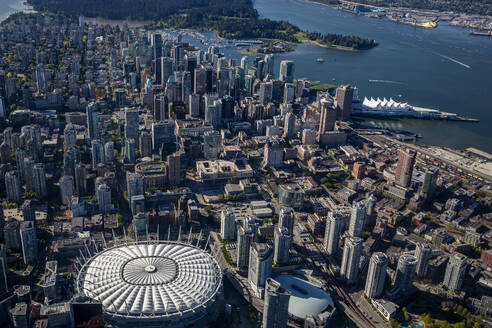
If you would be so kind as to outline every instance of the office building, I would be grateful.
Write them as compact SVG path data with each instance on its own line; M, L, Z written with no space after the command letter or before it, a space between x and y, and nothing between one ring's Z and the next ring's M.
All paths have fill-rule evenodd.
M110 162L114 161L114 143L113 141L109 141L104 144L105 163L106 162Z
M285 227L277 226L274 229L274 253L273 262L277 265L284 265L289 264L289 253L292 237L288 231Z
M282 164L283 160L283 152L284 144L278 140L274 139L272 140L268 140L265 145L264 153L264 157L262 165L264 167L274 167L274 168L278 167Z
M295 213L293 209L291 208L283 207L280 209L279 218L279 226L287 229L289 234L292 235L295 221Z
M125 113L124 135L124 136L126 140L130 139L134 139L135 142L139 141L138 140L139 118L139 111L137 110L131 110L127 109L126 108Z
M22 250L23 257L25 265L35 265L38 260L38 242L36 234L36 230L34 222L30 221L22 222L20 226L20 235Z
M86 194L87 190L87 180L86 178L87 174L87 170L85 165L83 164L77 164L75 167L75 187L76 191L79 196L83 196Z
M399 258L395 274L394 281L394 286L397 286L399 288L400 292L404 293L409 292L412 286L417 264L417 260L416 257L408 254L402 254Z
M217 159L222 150L222 135L217 131L213 130L211 131L207 131L204 133L203 140L204 140L203 147L204 159L210 160Z
M23 217L24 221L31 221L35 222L35 212L34 205L32 201L33 200L25 200L23 204L21 210L22 208ZM1 220L1 215L0 218Z
M367 297L372 298L379 298L383 291L385 283L387 265L388 263L388 257L384 253L380 252L374 252L370 259L364 292Z
M286 104L290 104L294 103L295 97L295 88L293 84L291 83L286 83L284 86L283 103Z
M288 112L285 117L284 128L284 132L283 136L286 140L290 140L294 138L295 136L296 129L295 125L296 121L296 117L293 112Z
M130 172L127 171L126 175L127 189L127 199L130 201L133 196L140 195L144 195L145 193L144 181L143 177L139 174L134 173Z
M322 134L329 131L333 131L335 127L335 123L337 118L337 112L335 108L332 108L330 103L325 99L321 99L320 101L321 105L321 110L320 121L319 125L318 134Z
M104 153L104 148L101 141L98 139L94 139L96 140L92 140L91 145L92 163L92 167L95 171L96 168L99 163L103 163L105 162Z
M262 321L262 328L285 328L289 319L289 314L288 310L290 297L291 293L287 290L281 287L280 283L271 278L267 278L265 286L265 290L264 307Z
M14 307L10 308L9 311L10 319L14 328L29 328L30 326L29 313L29 309L28 305L24 302L19 302L21 303L16 303Z
M294 79L294 71L295 66L293 61L286 60L282 60L280 64L280 73L279 77L280 81L282 81L288 83L292 83Z
M426 170L424 173L424 178L422 183L419 189L419 193L425 200L429 200L434 195L438 176L439 172L438 170Z
M47 196L46 176L45 175L45 167L43 163L38 163L33 166L33 174L32 172L33 183L32 185L37 198L43 198Z
M262 297L265 285L266 279L270 277L272 268L273 253L271 248L269 245L261 243L252 243L250 249L249 265L248 274L248 281L251 287L258 297Z
M188 113L191 117L196 118L200 117L200 100L201 98L199 94L194 93L189 95L188 105L189 111Z
M362 235L366 219L366 209L365 205L361 202L358 202L352 206L351 217L349 225L349 235L353 237L362 237Z
M76 139L77 133L73 125L74 124L68 123L64 130L64 149L65 151L72 147L76 146Z
M326 220L324 240L324 249L328 255L334 255L338 252L339 246L339 242L343 217L341 212L330 212Z
M96 196L98 203L98 207L99 211L103 214L107 214L111 212L113 208L113 206L111 202L111 191L108 185L104 183L102 183L96 187Z
M434 249L440 249L443 242L447 235L446 231L443 229L436 229L433 231L432 238L432 245Z
M337 119L345 121L349 119L351 114L354 89L354 88L349 85L344 85L346 86L341 86L337 88L336 93L336 101Z
M167 156L167 166L168 180L169 186L176 187L180 185L181 183L181 154L182 153L176 152L172 154Z
M74 193L74 180L72 176L68 176L66 175L61 177L59 182L60 190L61 203L64 205L67 205L71 203L71 199Z
M467 257L460 253L455 252L450 256L449 261L447 265L443 282L443 285L452 291L457 291L461 290L462 285L467 265Z
M135 147L136 147L134 138L133 140L132 138L129 139L125 139L125 150L124 148L125 162L127 163L134 164L136 159L135 156Z
M21 199L21 193L19 180L15 171L10 171L5 174L5 183L6 197L9 202L20 203Z
M411 181L415 159L415 151L405 148L400 148L398 156L398 161L395 173L395 183L400 186L404 187L408 187Z
M151 37L152 51L152 59L156 59L162 57L162 45L163 47L162 35L159 33L153 33Z
M164 57L162 58L161 59L161 73L162 75L161 80L163 85L165 84L174 73L174 65L172 59L168 57ZM161 117L162 120L165 117Z
M245 223L244 226L239 226L237 232L237 267L240 269L248 267L249 263L250 246L254 239L254 234L252 229Z
M88 136L90 140L97 139L99 135L98 126L98 107L96 103L90 102L87 106L86 113L87 117L88 135Z
M8 267L7 262L6 249L4 244L0 244L0 296L8 291L8 277L7 279L8 273Z
M416 244L415 256L417 259L416 272L417 276L421 277L421 278L426 276L428 268L429 260L431 256L432 252L432 248L430 244L421 242Z
M344 248L341 266L340 275L344 281L348 284L352 284L356 281L358 277L359 265L360 258L362 250L362 239L358 237L346 237L345 240Z
M236 230L235 217L233 212L229 210L222 210L221 213L221 236L223 240L228 240L226 241L234 240L235 238Z
M149 132L145 131L144 131L140 133L139 140L139 147L140 157L144 158L145 157L152 157L152 136Z

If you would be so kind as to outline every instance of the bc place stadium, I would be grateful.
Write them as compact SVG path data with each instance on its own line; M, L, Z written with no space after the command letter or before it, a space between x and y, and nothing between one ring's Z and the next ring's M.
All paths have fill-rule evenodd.
M186 243L177 241L141 241L116 246L102 250L89 258L85 257L78 274L76 283L79 294L87 297L93 301L102 304L105 320L119 327L182 327L196 322L209 313L222 291L222 274L219 266L214 257L202 249Z

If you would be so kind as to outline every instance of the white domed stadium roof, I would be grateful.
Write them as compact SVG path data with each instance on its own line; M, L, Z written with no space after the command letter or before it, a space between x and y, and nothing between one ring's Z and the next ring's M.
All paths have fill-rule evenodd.
M92 299L102 303L106 315L115 317L119 320L132 319L144 320L148 318L153 321L171 319L175 321L181 318L194 317L202 312L215 301L216 294L221 290L222 282L222 276L217 262L210 254L199 248L185 243L170 241L127 244L113 247L98 253L86 262L79 275L77 284L80 292Z

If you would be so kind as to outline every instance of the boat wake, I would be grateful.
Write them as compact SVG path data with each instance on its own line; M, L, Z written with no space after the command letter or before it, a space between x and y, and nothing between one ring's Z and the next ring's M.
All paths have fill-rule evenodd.
M396 84L405 85L405 83L396 81L384 80L368 80L369 82L374 83L381 83L392 84Z
M450 61L462 66L469 69L472 67L468 65L457 60L439 53L433 53L435 54Z

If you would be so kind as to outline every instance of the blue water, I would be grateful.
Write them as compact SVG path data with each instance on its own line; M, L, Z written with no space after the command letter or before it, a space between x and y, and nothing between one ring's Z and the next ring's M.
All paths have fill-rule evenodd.
M352 34L374 39L380 44L372 50L354 53L308 45L298 46L295 52L278 56L278 62L283 59L290 59L296 61L296 76L335 84L350 83L358 86L361 99L365 96L393 97L396 101L404 101L417 106L433 108L481 119L479 124L453 122L410 120L387 121L377 120L367 120L370 124L408 130L423 134L423 143L443 145L461 148L473 146L492 153L492 108L491 104L492 88L492 39L469 35L469 30L440 23L436 29L429 30L356 15L336 10L326 6L298 0L255 0L255 7L262 17L280 20L286 20L304 29L328 33ZM314 62L317 57L325 58L325 62L321 64ZM369 82L369 80L377 80L386 82Z
M24 0L0 0L0 22L7 18L7 17L13 13L25 10L26 8L27 7L23 5Z

